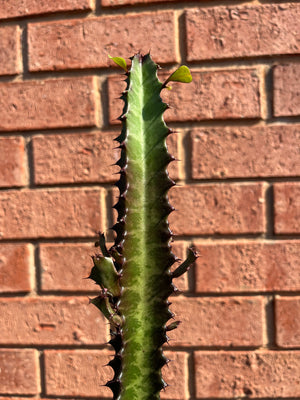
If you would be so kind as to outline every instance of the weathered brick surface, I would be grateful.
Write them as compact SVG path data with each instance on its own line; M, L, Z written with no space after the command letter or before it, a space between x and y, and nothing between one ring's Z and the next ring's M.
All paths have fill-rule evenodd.
M174 187L170 192L170 202L175 207L176 211L170 215L169 219L171 228L175 234L184 235L238 234L255 233L264 232L264 185L256 183L248 183L246 184L219 184L191 185L179 187Z
M21 137L2 137L0 140L0 187L21 186L26 184L25 159L25 148L24 139Z
M275 306L276 316L276 342L278 346L283 347L300 347L300 297L298 296L296 297L280 297L276 298Z
M271 4L269 5L254 5L190 9L186 13L187 57L189 61L237 57L244 57L264 55L291 54L300 54L300 28L298 22L300 18L300 8L299 4Z
M33 289L33 247L28 244L8 244L0 243L0 293L27 292ZM5 324L1 329L1 330L5 329Z
M161 11L156 13L121 16L110 16L93 19L88 19L30 24L28 31L29 61L29 67L31 71L81 68L91 68L108 66L108 59L107 54L122 54L125 58L140 50L146 54L149 50L150 41L153 47L153 52L156 62L164 63L176 61L174 17L173 11Z
M63 291L100 291L99 286L89 279L85 279L90 273L93 264L91 256L100 250L95 248L94 243L86 244L65 243L63 244L40 244L39 254L41 267L41 287L42 291L60 292ZM183 242L175 242L172 247L174 254L181 258L184 258L184 247ZM180 290L188 290L187 276L184 275L176 280L176 284Z
M32 81L18 82L0 83L0 131L19 130L43 129L65 127L73 127L94 126L96 122L95 109L95 82L92 77L80 78L56 79L41 81Z
M0 28L0 75L12 75L16 74L20 72L22 67L21 64L20 34L20 28L17 26L8 26Z
M196 242L195 245L201 256L197 259L195 272L196 278L196 292L246 292L269 291L300 291L300 285L299 263L300 245L300 241L292 241L277 241L271 242L245 241L223 241L219 243Z
M102 216L100 211L101 191L93 189L63 189L59 190L39 190L13 191L0 192L0 239L23 238L68 237L76 236L80 237L85 236L94 236L97 230L102 229L103 225Z
M102 0L101 5L104 7L115 7L127 5L131 5L140 4L147 5L153 3L160 3L166 2L168 3L174 1L179 1L177 0Z
M233 127L211 128L202 128L194 129L191 134L192 156L192 178L197 179L206 179L242 177L242 178L253 177L265 177L296 176L300 175L300 158L298 148L300 141L300 125L276 125L268 127Z
M45 350L45 356L46 378L46 395L53 396L73 396L96 397L111 398L111 392L107 387L103 386L107 381L113 377L113 372L111 368L105 366L112 357L112 353L105 350L69 350L61 351ZM170 386L164 394L163 398L185 399L187 390L187 356L183 353L166 352L166 356L173 360L163 371L164 378ZM180 381L177 377L180 370Z
M90 304L87 297L81 298L62 298L49 297L45 298L12 298L0 299L0 317L1 333L0 344L19 345L74 345L103 344L107 343L107 324L105 319L96 307Z
M220 119L253 118L260 118L260 101L259 78L256 69L236 69L234 70L210 71L198 72L192 70L193 80L189 85L172 83L173 91L166 90L162 92L162 97L164 101L170 104L171 108L165 112L165 119L169 121L190 121ZM123 102L119 100L120 93L125 87L120 78L113 76L108 79L109 101L109 117L110 123L114 124L118 122L116 119L122 112ZM167 76L164 73L161 77L162 82Z
M89 133L35 136L32 140L33 146L34 172L34 180L37 185L64 183L105 182L112 182L116 180L119 167L113 165L120 157L119 151L115 148L117 143L113 140L118 134L110 132L100 132L98 133ZM177 143L177 134L168 137L169 151L176 157L178 156ZM170 164L169 170L173 179L177 179L179 174L178 169L178 162L174 162Z
M300 184L295 182L290 183L278 183L274 184L274 209L275 225L274 229L276 234L300 234Z
M283 116L295 116L300 115L300 82L299 78L300 74L300 64L287 64L285 65L277 65L273 70L273 108L274 116L278 117ZM300 11L300 5L299 8Z
M233 398L249 396L256 398L269 398L300 397L300 390L299 372L300 366L300 351L295 351L291 352L269 351L245 352L199 352L195 352L196 394L196 398Z
M19 17L37 14L49 13L65 11L82 10L91 10L91 0L52 0L48 2L39 0L27 0L23 1L15 0L1 0L0 19Z
M167 335L173 340L169 341L172 346L222 346L226 347L235 346L259 346L263 344L263 302L262 297L237 297L233 298L229 297L213 298L187 298L180 297L172 299L171 309L175 314L177 319L183 322L176 330L172 331Z
M38 394L40 390L39 381L38 352L32 349L0 349L0 394L9 394L34 395Z

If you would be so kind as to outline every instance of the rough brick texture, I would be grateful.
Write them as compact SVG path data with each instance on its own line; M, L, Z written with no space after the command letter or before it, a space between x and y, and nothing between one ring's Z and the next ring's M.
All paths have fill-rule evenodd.
M255 118L260 118L260 102L259 81L258 72L254 69L243 69L241 70L233 70L198 72L193 72L193 82L189 85L180 85L172 82L173 90L171 91L166 90L162 92L162 97L164 101L170 104L171 108L165 112L165 119L169 121L190 121L220 119ZM117 123L117 118L121 113L123 102L119 100L120 92L125 88L120 77L112 77L108 80L109 98L109 114L111 123ZM247 102L243 101L247 95Z
M260 346L263 344L262 329L263 306L261 297L238 297L234 299L229 297L223 297L221 298L179 298L173 299L171 309L182 322L178 329L170 333L171 340L170 344L173 346L220 346L224 347L241 346Z
M300 397L300 392L299 372L300 364L300 351L289 352L271 351L269 352L261 351L255 352L196 352L195 357L196 383L196 398L233 398L249 396L256 398L269 398Z
M299 297L288 298L280 297L276 298L275 311L276 309L276 343L281 347L300 347L300 297Z
M1 2L0 15L0 19L19 17L37 14L49 13L66 11L81 10L91 10L91 0L63 0L65 1L57 0L46 1L36 0L2 0Z
M12 394L35 395L40 392L38 361L38 351L31 349L0 349L0 368L1 372L0 377L0 394Z
M278 234L294 234L292 233L300 234L300 183L275 183L274 186L274 203L275 225L275 232Z
M29 25L29 37L28 41L29 51L29 67L31 71L61 69L86 68L104 67L108 65L107 53L118 54L132 54L139 50L149 52L149 46L145 39L146 35L149 41L154 44L153 55L160 63L172 62L176 61L174 22L174 12L159 12L150 14L126 16L104 17L96 19L64 21L34 24Z
M229 234L236 234L257 233L264 232L264 194L263 185L250 183L247 184L190 185L183 187L175 187L170 192L170 202L175 207L176 211L170 215L169 222L175 234L194 235ZM201 209L201 213L197 212Z
M168 386L161 396L165 400L232 400L238 398L300 400L299 372L300 368L300 203L300 119L300 2L233 2L166 0L0 0L0 371L0 400L112 398L110 390L102 385L113 376L111 368L102 366L111 359L112 349L109 345L109 324L88 300L99 294L99 287L86 277L90 274L98 231L104 232L110 247L114 238L110 227L115 223L116 213L111 207L119 193L113 184L117 179L119 150L113 140L120 132L119 117L124 106L119 96L125 88L124 74L107 55L125 57L127 64L134 53L150 51L155 62L164 66L156 72L163 82L181 62L191 69L193 80L189 85L171 81L172 90L162 90L161 98L170 105L163 116L174 133L166 138L169 151L178 161L169 164L168 172L178 185L169 192L170 203L177 209L169 217L170 227L176 236L171 244L174 254L184 261L188 247L194 246L200 255L188 272L174 281L180 292L170 298L174 319L182 322L178 329L168 332L170 339L166 354L172 361L162 371Z
M197 179L214 179L256 177L300 176L300 163L299 150L298 146L300 142L300 125L284 126L275 126L268 127L249 127L203 128L193 130L191 134L192 156L192 178Z
M196 247L201 255L196 262L196 292L245 292L268 291L300 291L300 285L299 263L300 245L300 241L272 241L244 241L223 241L219 243L196 242Z
M25 155L25 145L23 137L0 137L0 187L22 186L26 184Z
M96 124L95 109L95 83L92 78L73 78L71 79L56 79L41 81L35 81L0 83L0 131L45 129L52 128L93 126Z
M31 245L27 244L8 244L0 243L0 293L27 292L32 291L34 279L33 272L33 249ZM2 326L2 330L6 329L5 325Z
M278 65L274 67L273 74L274 87L273 94L273 106L274 116L295 116L300 115L300 82L299 78L300 74L300 64L287 64L283 65Z
M244 57L264 55L291 54L300 54L300 48L299 40L300 36L300 28L298 22L300 18L300 4L272 4L270 5L255 5L191 9L186 12L187 46L187 57L189 61L238 57Z
M108 338L107 333L107 326L102 315L101 316L96 307L89 303L88 298L48 298L26 298L6 299L0 300L0 325L2 325L0 343L2 344L17 345L21 344L26 345L72 345L105 344Z
M0 28L0 75L13 75L21 72L21 63L20 34L20 30L18 26L8 26Z
M0 192L0 239L22 238L71 237L94 236L96 231L103 228L101 217L100 203L101 199L100 190L88 189L63 189L59 190L11 191Z

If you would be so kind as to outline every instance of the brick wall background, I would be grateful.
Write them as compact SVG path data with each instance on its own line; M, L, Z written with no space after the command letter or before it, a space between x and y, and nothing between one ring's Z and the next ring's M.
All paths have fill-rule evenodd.
M173 362L163 371L169 386L161 397L181 400L251 398L259 399L300 398L300 205L300 164L299 149L300 127L300 2L185 1L135 0L87 0L0 0L0 303L0 400L11 398L74 399L110 398L110 391L101 385L111 376L111 370L105 366L111 351L107 345L108 327L99 312L88 304L88 297L94 294L95 286L84 278L89 272L96 230L108 231L114 217L111 208L116 193L112 186L116 169L110 166L117 158L112 139L120 129L116 121L122 103L116 99L123 87L121 72L110 64L107 55L128 57L138 50L151 52L155 61L164 67L162 75L184 62L191 68L194 80L191 85L173 84L173 90L163 94L173 107L164 114L170 126L179 132L169 140L170 151L182 161L171 165L170 173L180 184L169 193L172 203L178 211L170 216L171 227L177 235L173 251L182 257L190 243L195 243L201 254L194 269L178 284L183 293L174 299L172 308L184 323L174 332L167 353Z

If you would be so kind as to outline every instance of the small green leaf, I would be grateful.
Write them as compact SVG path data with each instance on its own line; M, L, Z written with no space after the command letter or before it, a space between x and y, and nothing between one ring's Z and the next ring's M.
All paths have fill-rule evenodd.
M104 295L101 295L95 298L91 299L90 298L90 303L94 304L103 314L113 325L117 325L118 326L122 325L122 320L121 316L117 314L115 310L113 309L108 297Z
M128 71L126 62L124 58L120 57L113 57L109 55L107 56L111 59L119 66L127 72Z
M188 83L192 81L192 76L188 67L184 65L182 65L172 74L170 76L166 81L164 84L165 87L167 83L171 81L175 81L179 82Z
M115 268L113 261L110 257L95 256L92 257L94 262L94 266L91 271L89 278L93 279L97 284L101 286L102 289L106 289L113 296L119 296L120 294L119 275Z

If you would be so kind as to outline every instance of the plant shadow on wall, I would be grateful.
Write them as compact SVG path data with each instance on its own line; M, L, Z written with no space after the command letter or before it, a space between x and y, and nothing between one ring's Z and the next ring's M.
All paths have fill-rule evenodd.
M167 325L168 320L174 316L169 307L168 297L177 290L172 281L186 272L197 256L191 248L186 260L171 273L170 268L177 259L171 251L171 243L172 234L169 228L167 218L173 209L168 200L168 190L176 184L168 177L167 167L174 159L168 152L166 145L166 137L172 133L163 120L163 113L168 107L160 97L161 90L167 88L170 81L190 83L192 79L189 69L185 66L180 66L163 84L157 77L158 66L153 62L149 54L143 56L139 53L132 57L130 70L123 58L113 56L112 60L125 71L127 87L120 98L124 101L123 113L119 118L122 122L121 134L116 138L121 150L120 158L116 164L120 167L120 179L116 184L120 192L118 202L114 206L118 214L117 222L113 227L116 234L114 244L109 250L106 246L104 234L100 234L96 246L100 247L102 254L98 254L93 257L94 264L90 276L101 289L99 296L90 300L104 315L109 321L111 338L110 343L116 352L109 364L114 370L114 378L105 384L112 390L114 399L125 400L151 400L160 399L160 391L168 385L162 379L161 368L170 361L163 355L162 346L168 339L167 332L176 328L180 321L175 321Z

